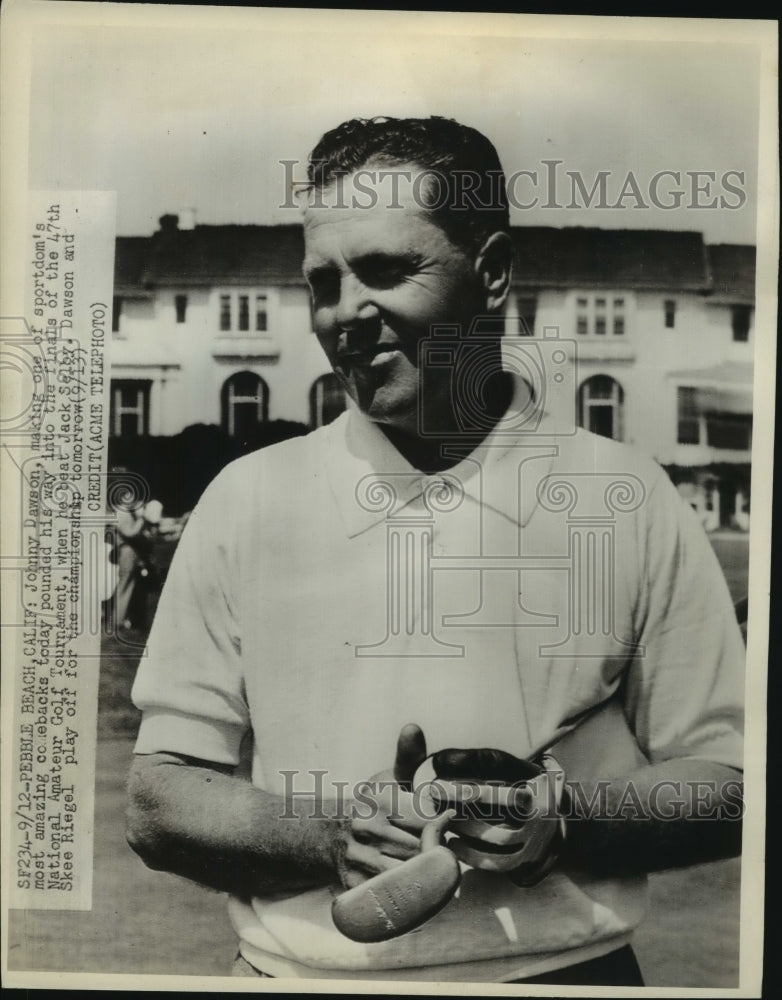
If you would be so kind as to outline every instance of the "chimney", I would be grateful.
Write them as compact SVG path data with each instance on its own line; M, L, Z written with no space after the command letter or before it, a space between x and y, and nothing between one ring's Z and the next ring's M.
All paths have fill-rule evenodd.
M184 208L179 210L179 229L184 231L187 230L194 230L196 223L196 208Z

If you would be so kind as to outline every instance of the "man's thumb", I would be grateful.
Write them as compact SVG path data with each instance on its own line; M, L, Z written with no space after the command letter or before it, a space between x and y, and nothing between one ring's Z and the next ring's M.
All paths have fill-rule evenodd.
M394 767L394 779L411 791L415 772L427 756L426 744L423 732L417 724L408 724L402 728L398 740L396 756Z

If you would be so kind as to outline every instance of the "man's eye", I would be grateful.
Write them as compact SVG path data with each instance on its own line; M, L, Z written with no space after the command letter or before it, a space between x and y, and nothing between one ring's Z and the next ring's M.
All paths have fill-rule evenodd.
M324 305L334 301L338 298L339 290L339 281L336 275L331 275L327 273L323 273L310 276L309 280L313 301L319 305Z
M372 287L384 288L392 287L402 281L409 272L408 267L399 262L384 262L370 265L366 268L363 277L364 282Z

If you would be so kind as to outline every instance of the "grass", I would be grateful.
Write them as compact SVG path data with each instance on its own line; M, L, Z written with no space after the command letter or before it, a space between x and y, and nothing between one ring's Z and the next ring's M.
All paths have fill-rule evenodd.
M143 636L136 632L120 640L112 636L104 636L101 645L101 666L99 683L98 740L121 737L135 738L140 720L140 714L131 701L131 690L142 648Z

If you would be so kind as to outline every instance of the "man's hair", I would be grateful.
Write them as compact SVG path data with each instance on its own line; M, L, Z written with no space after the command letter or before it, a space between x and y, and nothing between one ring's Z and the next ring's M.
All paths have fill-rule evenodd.
M344 176L372 164L395 166L415 164L426 176L416 190L421 191L423 207L429 207L439 224L455 242L472 250L477 249L493 232L509 232L509 212L504 173L495 148L487 138L475 129L442 117L435 116L421 119L380 117L350 120L325 133L310 154L307 173L310 189L328 188L339 176Z

